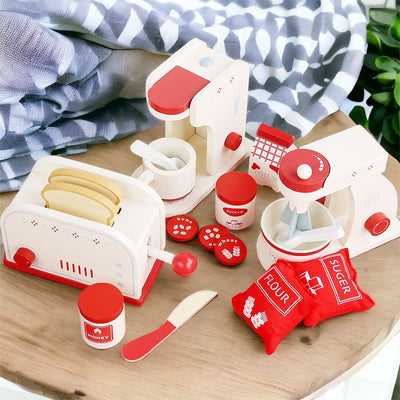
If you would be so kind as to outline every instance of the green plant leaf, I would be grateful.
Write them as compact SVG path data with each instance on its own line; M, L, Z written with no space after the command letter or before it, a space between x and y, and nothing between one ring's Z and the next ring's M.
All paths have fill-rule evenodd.
M351 111L349 114L350 118L357 124L362 126L366 129L368 129L368 122L364 108L361 106L355 106Z
M385 72L377 74L376 77L380 83L385 84L390 83L396 79L396 75L397 75L395 71L387 71L389 72Z
M373 30L367 29L367 34L366 39L367 37L367 43L376 46L380 51L382 48L380 39L376 32L371 31Z
M388 27L392 24L396 14L396 10L384 8L371 8L369 11L369 18L371 23L375 25L381 26Z
M375 76L375 72L365 68L363 68L357 82L357 85L365 89L368 93L373 93L381 91L382 85L375 79L371 79Z
M386 108L382 105L375 105L372 109L368 121L369 131L376 136L380 135L382 131L383 122L386 116Z
M390 32L393 38L397 40L400 40L400 13L398 12L397 12L393 22L391 25L390 30Z
M394 145L389 142L383 137L382 138L380 144L385 150L399 161L400 161L400 151L398 146Z
M383 32L379 30L375 32L377 36L378 36L381 42L381 45L384 45L390 48L398 49L400 45L400 41L391 36L390 29L391 28L386 28L384 32Z
M390 27L381 27L375 26L371 24L367 24L367 32L369 31L374 34L375 38L370 38L373 40L379 40L380 42L380 47L379 49L382 53L382 50L383 46L387 46L388 50L393 49L398 50L400 44L399 40L392 36ZM396 56L398 52L397 50L396 54Z
M394 98L398 106L400 106L400 73L396 74L395 83L393 92Z
M371 49L367 49L369 50L365 56L364 59L363 65L367 68L374 71L378 71L378 69L375 64L375 62L378 57L378 55L371 52L370 53Z
M382 130L382 136L391 144L399 146L400 142L400 136L396 135L396 134L392 128L391 123L391 117L386 117L383 123Z
M398 111L397 114L393 115L391 118L391 125L393 130L396 134L400 136L400 111Z
M372 99L381 104L385 105L385 106L389 105L393 97L393 94L390 92L380 92L371 95Z
M391 71L393 71L400 72L400 61L394 58L385 56L380 56L375 59L375 65L378 69L390 72Z

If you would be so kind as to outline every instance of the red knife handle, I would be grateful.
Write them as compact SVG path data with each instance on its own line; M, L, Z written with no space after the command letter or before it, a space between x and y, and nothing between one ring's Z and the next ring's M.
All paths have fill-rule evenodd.
M124 345L121 351L122 357L127 361L132 362L136 362L144 358L153 350L157 347L164 341L177 329L172 323L167 320L164 324L154 331L133 340Z

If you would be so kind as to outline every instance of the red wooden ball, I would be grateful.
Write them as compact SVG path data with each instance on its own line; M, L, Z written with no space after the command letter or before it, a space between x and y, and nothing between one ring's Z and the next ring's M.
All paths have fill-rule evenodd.
M196 257L192 254L188 252L180 252L175 255L172 262L172 265L174 272L181 276L185 277L188 276L194 272L197 266L197 261Z

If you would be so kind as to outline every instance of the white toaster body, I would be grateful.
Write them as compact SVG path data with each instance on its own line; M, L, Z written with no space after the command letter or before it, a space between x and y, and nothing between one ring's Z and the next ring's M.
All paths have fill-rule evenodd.
M121 290L127 301L137 304L142 304L163 262L148 255L148 245L154 248L163 250L165 246L165 215L164 204L156 192L148 186L135 178L74 161L58 157L48 157L38 161L17 195L4 212L0 220L4 246L4 261L5 265L36 275L78 287L82 287L99 282L107 282L115 285ZM124 196L120 203L121 211L114 217L114 225L110 226L54 210L46 208L40 193L48 181L49 174L56 168L76 168L101 175L112 181L122 189ZM29 267L18 265L14 260L14 256L19 248L26 248L35 253L35 259Z

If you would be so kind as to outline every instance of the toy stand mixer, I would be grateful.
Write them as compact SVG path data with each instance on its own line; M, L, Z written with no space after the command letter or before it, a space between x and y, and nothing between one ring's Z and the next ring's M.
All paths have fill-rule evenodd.
M334 252L343 247L348 247L351 258L396 238L400 236L400 223L397 217L397 193L391 182L381 174L385 171L388 154L362 126L356 126L289 152L281 160L278 177L278 187L285 199L280 199L270 204L265 210L261 219L261 231L257 243L257 253L263 267L268 268L277 257L292 261L304 261ZM335 224L342 226L344 231L340 240L322 240L290 249L279 244L276 239L280 232L289 227L279 219L288 204L291 213L302 215L310 214L312 229Z
M248 64L240 60L234 60L209 49L203 41L193 39L165 61L148 76L146 83L146 93L149 110L155 117L165 121L165 137L170 138L178 138L188 142L195 149L197 158L196 171L196 183L191 193L181 199L165 202L167 217L178 214L189 212L212 191L219 176L234 168L247 157L253 142L245 137L245 129L247 106L249 71ZM140 168L133 173L135 177L141 172Z

